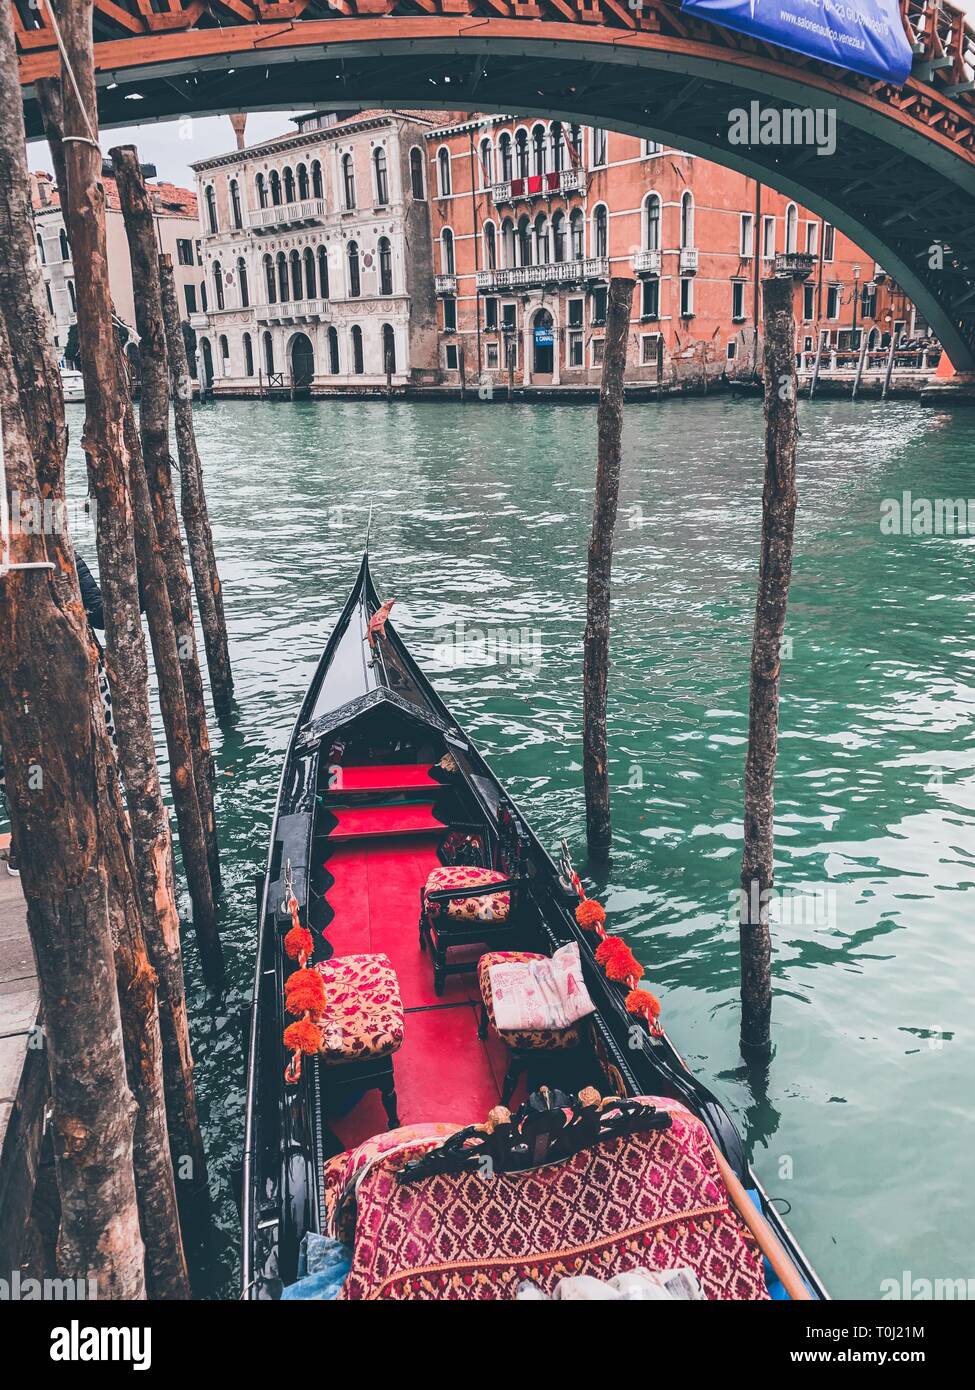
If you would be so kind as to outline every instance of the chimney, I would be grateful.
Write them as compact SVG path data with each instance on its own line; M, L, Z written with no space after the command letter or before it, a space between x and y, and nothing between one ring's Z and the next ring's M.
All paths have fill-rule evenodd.
M247 118L247 113L232 113L229 118L236 137L237 149L242 151L245 147L244 134Z

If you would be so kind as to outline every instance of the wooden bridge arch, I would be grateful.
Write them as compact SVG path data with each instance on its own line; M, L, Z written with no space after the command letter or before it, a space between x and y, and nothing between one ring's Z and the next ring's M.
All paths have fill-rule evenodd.
M903 17L915 55L913 72L902 90L799 56L682 14L679 0L95 0L96 52L103 126L239 110L375 106L550 115L657 138L759 178L834 222L886 268L913 298L960 370L975 370L975 39L962 14L944 0L902 0ZM825 156L810 147L733 146L728 143L729 112L756 99L767 106L836 109L837 153ZM32 83L58 70L57 48L45 0L0 0L14 7L29 131L39 133Z

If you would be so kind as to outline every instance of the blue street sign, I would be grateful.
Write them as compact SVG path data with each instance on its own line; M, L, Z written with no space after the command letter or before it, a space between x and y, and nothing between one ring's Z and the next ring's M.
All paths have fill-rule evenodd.
M552 346L554 342L553 333L551 329L547 328L534 328L534 341L536 346Z

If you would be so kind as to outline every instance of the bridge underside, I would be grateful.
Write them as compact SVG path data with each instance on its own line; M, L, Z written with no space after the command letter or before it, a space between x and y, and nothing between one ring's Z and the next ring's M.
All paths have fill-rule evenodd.
M371 106L549 115L656 138L758 178L833 222L878 260L914 299L959 370L975 370L975 155L970 146L900 111L861 86L854 89L811 68L717 48L588 26L431 18L410 23L410 38L390 19L332 22L327 43L301 43L295 29L259 46L231 28L220 30L206 53L191 52L184 36L161 36L136 48L132 40L99 45L100 115L103 126L234 111ZM758 98L763 107L825 107L837 109L837 150L830 156L810 147L729 145L729 112ZM40 133L31 80L55 69L50 56L26 55L22 62L29 131Z

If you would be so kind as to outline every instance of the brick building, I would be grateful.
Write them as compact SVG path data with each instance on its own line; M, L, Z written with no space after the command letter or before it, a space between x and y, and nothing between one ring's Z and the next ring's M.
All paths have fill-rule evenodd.
M750 178L692 155L628 135L538 119L498 116L437 126L426 137L431 234L434 242L441 378L447 384L509 378L519 387L595 387L599 381L608 278L611 273L636 276L627 380L638 385L694 386L706 379L752 374L757 360L756 323L760 318L760 280L769 274L779 252L809 253L814 269L796 290L797 352L812 352L820 329L826 350L854 350L864 329L873 347L928 333L907 298L847 236L802 207Z

